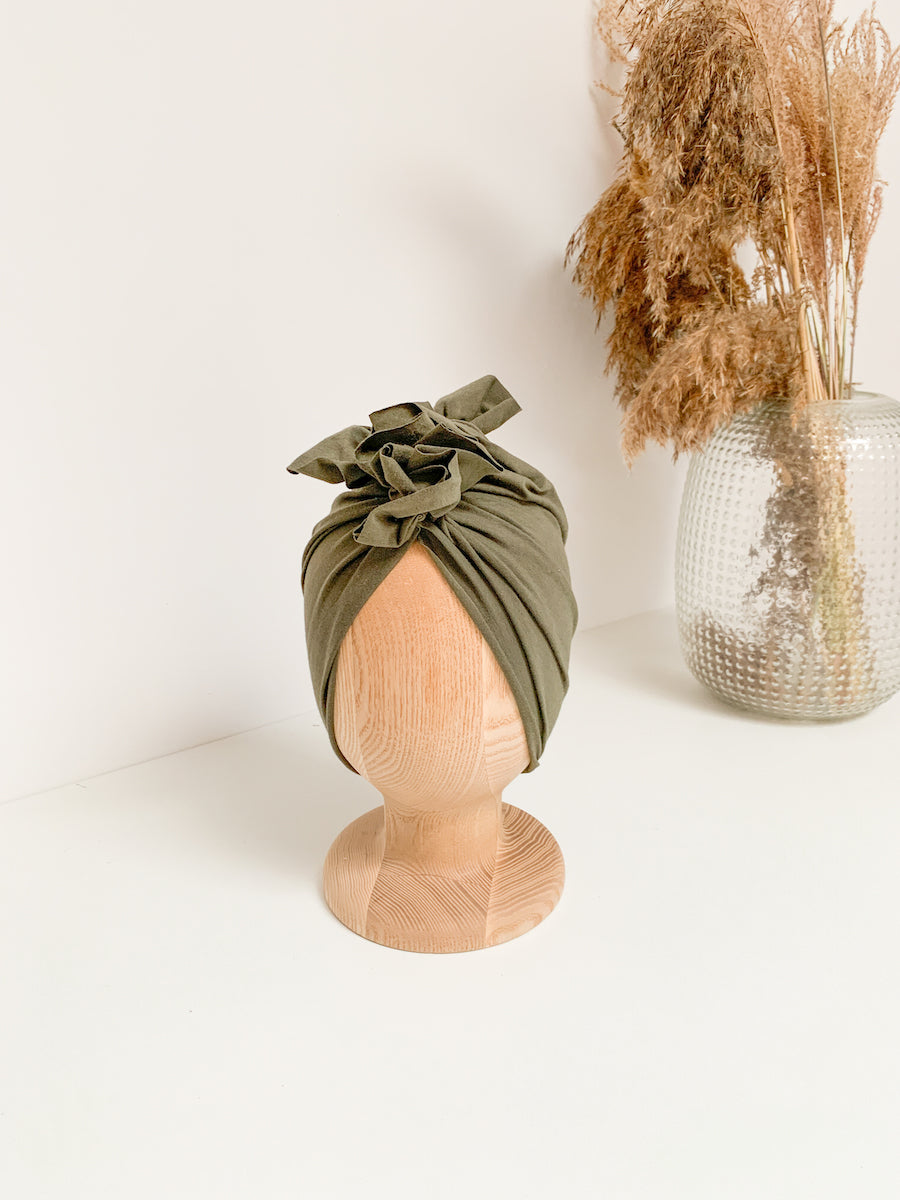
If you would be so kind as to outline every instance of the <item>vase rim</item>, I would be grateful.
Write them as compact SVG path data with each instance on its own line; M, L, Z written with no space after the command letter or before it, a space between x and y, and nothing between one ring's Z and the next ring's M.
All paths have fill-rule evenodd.
M829 398L815 403L809 403L804 407L819 407L882 401L895 402L887 394L854 387L850 394L840 399ZM762 403L781 404L789 404L794 403L789 399L782 396L773 396Z
M891 399L886 394L863 389L853 388L848 399L849 401L864 400L880 400Z

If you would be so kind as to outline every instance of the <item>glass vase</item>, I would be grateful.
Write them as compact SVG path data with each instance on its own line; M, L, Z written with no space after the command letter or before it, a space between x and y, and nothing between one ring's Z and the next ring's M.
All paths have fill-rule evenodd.
M677 614L682 651L692 673L721 698L744 709L775 717L820 720L848 717L868 711L900 689L900 405L886 397L857 392L850 400L811 404L798 411L782 401L772 400L724 425L691 461L681 509L677 549Z

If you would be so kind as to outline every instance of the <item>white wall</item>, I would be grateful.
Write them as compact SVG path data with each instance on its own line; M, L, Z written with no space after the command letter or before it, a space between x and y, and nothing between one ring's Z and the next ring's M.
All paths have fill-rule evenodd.
M333 500L332 488L285 474L285 463L320 437L393 400L434 398L481 374L496 373L525 408L501 440L554 478L570 513L572 570L585 626L669 602L680 474L662 452L649 454L629 477L617 455L617 420L591 313L571 287L561 259L568 236L611 177L615 136L601 124L593 80L590 0L458 0L453 6L398 0L310 4L289 0L159 0L153 5L110 0L32 0L8 10L0 48L3 172L0 188L0 327L4 425L0 453L2 532L2 798L43 789L289 715L309 703L298 578L300 554L311 526ZM871 299L868 351L877 369L894 362L890 313ZM869 290L892 300L897 242L884 239Z

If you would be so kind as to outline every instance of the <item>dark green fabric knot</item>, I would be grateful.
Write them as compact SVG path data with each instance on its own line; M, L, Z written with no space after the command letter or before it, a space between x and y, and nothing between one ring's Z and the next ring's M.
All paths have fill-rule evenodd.
M486 639L510 685L528 738L531 771L537 764L566 692L569 649L577 615L564 547L568 523L554 486L537 470L488 439L488 435L521 409L497 379L488 375L431 404L403 402L372 413L369 426L354 425L322 441L294 461L287 470L344 486L327 516L318 522L304 551L302 572L308 656L316 696L336 753L348 765L334 735L336 666L341 643L362 607L414 541L425 547L448 585Z
M287 470L361 490L380 501L352 532L359 545L396 549L414 539L424 521L440 519L454 509L465 492L489 476L501 474L504 468L489 451L485 435L520 410L518 405L493 376L484 378L448 398L453 404L408 403L391 406L370 414L371 427L351 426L327 438L295 460Z

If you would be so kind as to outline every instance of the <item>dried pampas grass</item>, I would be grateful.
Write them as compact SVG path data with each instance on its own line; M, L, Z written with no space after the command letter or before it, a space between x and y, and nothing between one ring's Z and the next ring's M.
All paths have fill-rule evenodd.
M617 376L617 397L623 408L623 451L630 462L650 440L674 445L675 452L697 448L730 416L774 395L802 404L845 396L851 388L860 288L882 197L875 154L900 86L900 57L871 8L849 30L836 21L830 0L600 0L596 26L613 59L628 67L616 125L624 141L620 174L574 234L568 252L577 286L593 302L598 320L610 305L615 313L607 363ZM738 263L738 249L749 240L757 261L749 277Z

